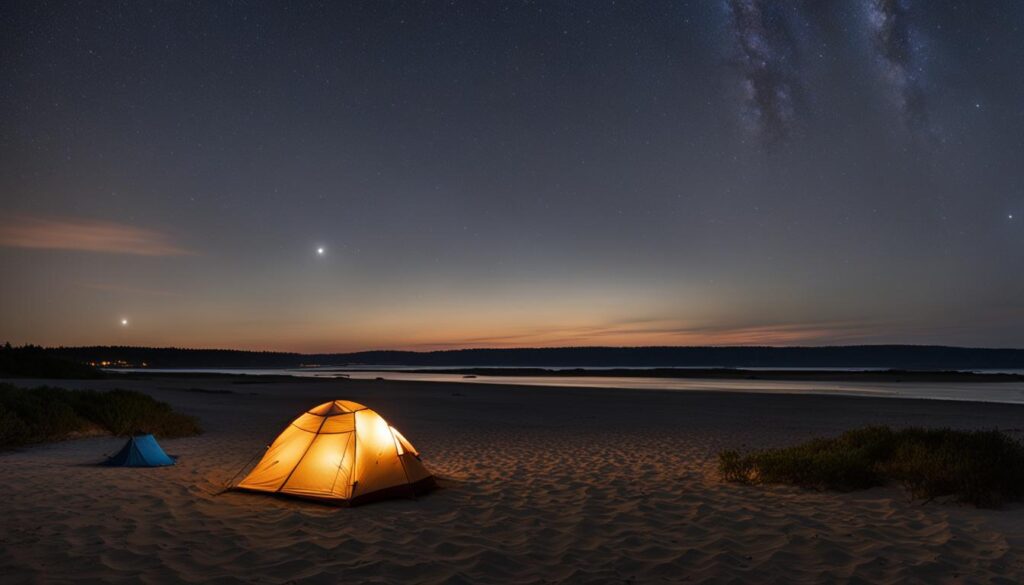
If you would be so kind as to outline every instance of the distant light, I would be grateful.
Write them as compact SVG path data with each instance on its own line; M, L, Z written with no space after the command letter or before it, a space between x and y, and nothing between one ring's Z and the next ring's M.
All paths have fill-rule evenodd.
M322 256L325 254L325 250L323 247L319 247L316 249L316 253L321 256Z
M128 319L124 318L122 318L120 322L122 326L127 326L129 322L128 323Z

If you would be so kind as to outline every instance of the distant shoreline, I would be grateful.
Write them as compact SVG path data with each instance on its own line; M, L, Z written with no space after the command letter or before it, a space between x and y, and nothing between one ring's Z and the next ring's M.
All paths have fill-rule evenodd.
M1024 374L992 372L908 370L891 369L885 370L816 370L717 368L576 368L569 369L484 367L478 368L411 368L393 369L383 366L379 369L355 368L339 367L309 369L301 368L261 368L269 373L219 371L215 368L205 369L176 368L132 369L108 368L103 371L122 376L135 378L156 376L185 377L234 376L265 380L318 379L318 376L304 375L288 372L302 372L306 374L334 374L338 375L379 373L386 374L434 374L466 377L509 378L508 383L516 385L516 378L535 377L576 378L635 378L658 379L820 382L906 383L1024 383Z
M465 349L419 352L413 351L374 351L304 354L284 352L108 346L47 348L45 353L67 360L103 367L200 368L246 368L353 367L358 368L389 367L464 369L496 366L509 369L556 368L691 368L706 369L729 368L762 368L767 370L814 369L870 369L920 371L1024 370L1024 349L894 345L869 345L865 346L780 347L735 346L711 347L573 347L551 348Z
M847 371L843 370L794 370L790 369L762 370L723 368L711 368L589 369L584 368L564 369L530 368L462 368L458 369L424 369L402 370L409 373L451 374L469 376L501 376L508 377L539 376L574 377L632 377L655 378L793 381L830 382L980 382L998 383L1024 382L1024 375L1005 373L985 373L962 371L882 370ZM324 371L351 372L343 367Z

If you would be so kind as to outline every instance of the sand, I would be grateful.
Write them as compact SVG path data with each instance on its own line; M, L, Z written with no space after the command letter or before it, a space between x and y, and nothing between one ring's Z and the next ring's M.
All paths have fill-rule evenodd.
M810 492L788 487L746 487L722 482L715 476L715 455L720 448L779 445L868 423L1004 429L1019 434L1024 424L1024 407L976 403L845 397L553 388L379 381L305 380L238 383L241 378L188 378L53 383L72 387L139 389L199 417L208 432L199 437L162 441L166 451L181 457L176 467L138 470L88 466L119 448L123 440L107 437L78 439L0 454L0 574L4 583L60 582L74 580L134 583L216 582L233 583L542 583L546 582L691 583L1024 583L1024 506L992 511L939 502L911 502L897 486L846 494ZM445 488L417 500L399 500L346 509L240 493L217 492L301 410L335 397L356 400L376 409L411 440Z

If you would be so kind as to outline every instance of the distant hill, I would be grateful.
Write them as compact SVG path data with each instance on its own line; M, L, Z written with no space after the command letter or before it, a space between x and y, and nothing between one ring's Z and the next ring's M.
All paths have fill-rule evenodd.
M13 347L8 343L0 347L0 377L23 378L81 379L100 378L104 374L97 369L85 364L80 360L70 357L63 357L50 350L41 347L28 345L20 347Z
M374 351L328 354L309 354L208 349L154 348L113 346L50 348L48 352L57 357L100 366L125 366L161 368L289 368L312 365L329 366L373 365L381 366L454 367L490 366L521 367L699 367L720 368L884 368L914 370L1024 369L1024 349L1005 349L899 345L865 345L861 346L800 347L587 347L488 349L466 349L423 352L401 351Z

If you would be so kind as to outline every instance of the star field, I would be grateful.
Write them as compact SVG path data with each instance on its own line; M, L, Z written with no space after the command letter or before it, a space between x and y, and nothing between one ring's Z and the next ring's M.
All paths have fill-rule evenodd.
M630 345L710 343L933 343L1024 346L1024 75L1024 5L1014 1L832 0L696 0L688 2L522 2L271 3L9 2L0 7L0 274L0 339L16 343L180 345L316 351L518 345Z

